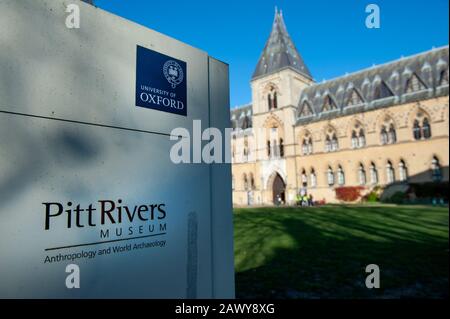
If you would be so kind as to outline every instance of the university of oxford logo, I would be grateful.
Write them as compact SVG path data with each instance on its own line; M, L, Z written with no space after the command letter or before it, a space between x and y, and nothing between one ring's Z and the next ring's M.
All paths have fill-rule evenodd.
M163 69L164 76L171 85L173 89L182 82L184 78L184 74L182 69L180 65L176 62L173 60L169 60L164 64Z

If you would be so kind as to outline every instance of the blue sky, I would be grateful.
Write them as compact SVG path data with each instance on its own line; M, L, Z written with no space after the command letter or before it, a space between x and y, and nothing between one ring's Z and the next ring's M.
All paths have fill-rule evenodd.
M277 0L231 0L223 1L189 0L152 1L146 0L96 0L96 6L199 48L230 65L230 84L231 106L246 104L252 100L249 82L259 57L271 30L275 6L282 9L288 31L316 81L333 78L344 74L406 56L448 44L449 8L448 0L366 0ZM381 8L381 29L366 29L365 24L366 15L365 6L373 2Z

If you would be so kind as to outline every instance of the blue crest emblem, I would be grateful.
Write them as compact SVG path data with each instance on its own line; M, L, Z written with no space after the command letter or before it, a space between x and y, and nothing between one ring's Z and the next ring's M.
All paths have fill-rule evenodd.
M168 60L163 66L163 71L164 75L167 80L171 85L174 90L178 84L179 85L184 79L184 75L182 67L175 61L173 60Z

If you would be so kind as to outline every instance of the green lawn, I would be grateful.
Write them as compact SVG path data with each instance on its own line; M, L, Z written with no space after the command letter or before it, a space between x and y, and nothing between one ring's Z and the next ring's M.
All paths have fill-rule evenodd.
M266 208L234 209L236 288L236 297L241 298L413 298L419 297L432 298L448 297L449 257L449 208L400 206L325 206L308 208ZM377 264L381 271L381 289L367 289L365 285L365 266L369 264Z

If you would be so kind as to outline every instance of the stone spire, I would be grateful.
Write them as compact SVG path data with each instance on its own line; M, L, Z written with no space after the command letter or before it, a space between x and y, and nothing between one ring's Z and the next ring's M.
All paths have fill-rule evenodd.
M275 16L271 33L263 51L252 77L252 79L266 75L280 70L286 68L290 68L298 72L307 78L312 79L312 76L309 71L288 33L283 17L282 11L278 12L277 8L275 8Z

